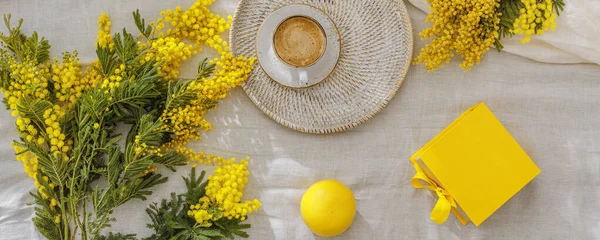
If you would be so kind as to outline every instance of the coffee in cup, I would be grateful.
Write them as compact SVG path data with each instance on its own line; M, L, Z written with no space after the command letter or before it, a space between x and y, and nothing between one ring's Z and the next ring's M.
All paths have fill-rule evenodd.
M276 28L273 40L274 49L277 55L281 60L290 65L296 67L306 67L311 65L318 61L325 51L326 45L326 36L322 28L317 22L310 18L302 16L295 16L285 20Z

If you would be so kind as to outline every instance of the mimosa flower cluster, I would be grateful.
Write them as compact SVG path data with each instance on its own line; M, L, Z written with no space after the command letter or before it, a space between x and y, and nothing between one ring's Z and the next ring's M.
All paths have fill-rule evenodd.
M9 109L13 110L12 115L16 117L19 115L17 108L17 104L19 100L25 97L33 99L45 99L49 98L48 82L49 68L49 64L38 64L37 61L28 59L23 62L18 63L11 54L7 53L0 55L0 60L8 64L7 70L10 70L9 74L15 79L9 83L9 86L2 87L2 92L5 96Z
M111 51L114 47L114 44L112 40L111 31L111 27L112 23L109 18L108 14L104 13L99 17L98 24L99 31L98 29L97 46L98 46L111 49Z
M182 62L202 51L201 46L206 44L211 47L215 47L214 44L210 44L206 41L216 39L220 42L223 42L219 35L225 31L230 27L231 20L231 16L228 17L228 21L218 15L213 14L208 8L208 5L212 4L215 0L198 0L191 7L184 11L179 5L173 10L169 9L160 13L162 17L155 22L150 23L154 28L151 33L152 37L142 34L141 37L146 39L146 42L140 42L140 48L148 47L149 51L143 61L155 60L156 62L165 61L160 67L159 72L169 79L175 79L179 77L179 67ZM165 22L173 27L165 29ZM187 43L183 40L188 40L192 43ZM224 55L220 51L219 55Z
M208 5L212 4L215 0L197 0L191 7L184 11L179 6L173 11L169 9L161 13L167 23L171 24L172 28L167 30L167 34L175 36L179 38L186 38L192 41L198 45L202 45L206 43L208 39L212 39L227 30L230 26L232 17L228 16L227 20L218 15L213 14L208 8ZM159 24L164 20L162 19L158 19Z
M222 218L245 220L250 213L257 210L262 205L257 199L241 202L243 195L243 191L248 179L249 172L247 168L248 162L243 159L240 163L236 163L235 159L221 161L214 171L214 175L208 177L208 184L205 190L205 196L199 199L198 203L190 206L190 210L188 212L188 216L193 217L199 226L210 227L214 222Z
M500 19L495 10L500 4L495 0L464 0L459 1L437 0L431 0L433 12L427 16L427 22L433 22L433 26L420 32L421 39L426 39L433 38L431 42L424 48L415 60L416 64L424 63L428 71L432 71L449 63L455 53L462 57L463 61L461 65L467 72L475 63L479 63L483 54L489 50L489 49L499 36L497 31ZM483 27L481 23L489 24L489 27Z
M169 79L175 79L179 77L179 70L181 63L194 55L198 53L198 48L193 45L184 43L181 39L173 37L163 37L155 40L150 40L146 43L139 44L142 48L149 46L150 49L141 62L144 63L153 60L158 63L162 61L164 62L159 68L159 72Z
M563 0L434 0L428 0L432 9L425 21L434 24L420 33L421 40L432 39L414 60L414 64L425 64L427 71L434 71L450 62L456 54L463 60L460 65L465 72L471 70L475 64L480 64L484 54L494 45L499 51L503 48L501 42L502 37L510 37L516 34L523 35L522 43L529 43L531 35L541 35L548 30L552 30L556 27L555 18L564 6Z
M82 65L77 57L78 53L76 51L72 54L68 52L63 53L63 59L61 64L57 58L54 58L52 64L53 69L52 72L52 80L54 84L55 92L55 96L61 104L66 105L66 108L71 108L72 106L81 95L82 91L93 87L87 82L82 81L82 74L81 70Z
M540 35L549 30L554 30L556 26L555 18L558 16L553 13L553 0L544 0L540 1L534 0L521 0L525 7L520 9L520 15L514 22L512 32L516 34L525 35L521 42L526 43L530 41L530 35Z

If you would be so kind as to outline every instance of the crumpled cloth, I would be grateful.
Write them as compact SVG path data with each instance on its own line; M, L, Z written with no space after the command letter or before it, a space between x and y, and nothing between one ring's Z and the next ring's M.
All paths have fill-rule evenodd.
M540 36L532 36L531 41L525 44L520 43L521 36L515 36L512 38L507 38L502 41L504 47L503 51L529 58L537 61L549 63L591 63L600 64L600 26L598 16L600 16L600 1L594 0L564 0L566 5L563 12L555 19L557 25L555 31L549 31ZM427 0L407 0L415 6L426 13L430 12L430 6Z

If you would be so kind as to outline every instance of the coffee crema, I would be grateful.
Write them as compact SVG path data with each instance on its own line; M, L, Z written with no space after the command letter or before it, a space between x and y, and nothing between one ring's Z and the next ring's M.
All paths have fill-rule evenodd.
M326 37L324 32L320 25L309 17L297 16L284 20L277 28L274 35L273 42L276 53L281 60L290 65L297 67L305 67L313 64L320 59L325 51L326 45Z

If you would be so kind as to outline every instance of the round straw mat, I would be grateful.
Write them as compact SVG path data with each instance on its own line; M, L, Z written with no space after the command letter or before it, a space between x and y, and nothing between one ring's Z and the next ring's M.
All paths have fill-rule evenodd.
M336 67L328 77L320 83L312 87L301 89L288 88L277 83L268 77L256 63L249 78L243 85L243 88L252 101L265 113L279 123L287 127L303 132L322 134L343 131L356 126L368 120L381 110L393 97L401 85L410 65L413 45L412 29L407 11L402 0L240 0L230 31L231 47L233 54L251 57L256 56L256 35L262 23L273 11L290 4L306 4L321 10L334 22L341 36L341 53Z

